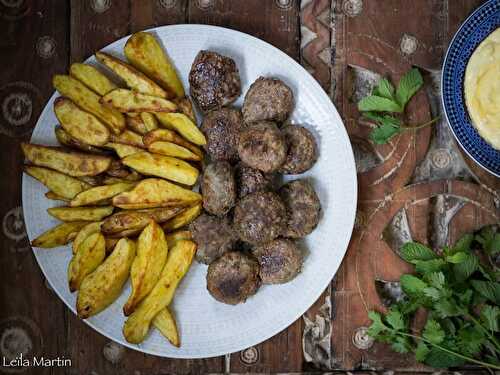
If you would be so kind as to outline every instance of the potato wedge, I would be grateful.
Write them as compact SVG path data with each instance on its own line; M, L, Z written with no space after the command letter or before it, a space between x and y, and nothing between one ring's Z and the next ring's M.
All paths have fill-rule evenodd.
M85 277L92 272L101 264L105 257L105 243L104 236L100 233L94 233L88 237L81 243L69 264L68 269L68 282L70 291L73 292L79 289L82 282Z
M87 144L76 139L72 137L58 124L54 129L55 134L58 141L61 145L86 152L96 154L106 154L106 151L94 146Z
M59 97L54 102L54 112L62 127L72 138L84 143L95 146L101 146L108 142L110 133L107 127L96 117L90 113L82 110L70 100L63 97Z
M123 233L125 230L127 235L131 235L139 233L143 229L153 220L157 223L162 223L170 219L183 210L183 207L172 207L168 208L159 208L139 210L129 210L121 211L112 215L104 220L101 229L104 234L112 236Z
M193 143L201 146L206 144L206 139L203 134L191 119L182 113L154 113L158 119L160 124L168 129L174 130L181 134L184 138Z
M117 243L120 239L120 238L105 237L105 246L106 256L107 256L112 253Z
M113 210L113 206L104 206L100 207L56 207L48 208L47 210L50 215L60 220L65 222L80 221L98 221L112 214Z
M187 208L179 214L162 225L163 229L168 232L186 226L199 216L202 210L202 205L203 204L199 203L191 207Z
M130 271L132 291L126 303L123 308L124 313L127 317L134 311L139 303L153 288L157 282L163 269L167 258L168 249L163 230L152 219L139 236L137 242L137 254L134 260Z
M180 98L176 98L172 100L178 107L178 111L186 115L192 122L196 124L197 122L191 99L188 97L184 97Z
M111 143L116 143L128 145L140 148L145 148L141 135L130 130L125 130L119 135L112 135L110 138Z
M170 251L164 268L158 281L150 293L144 299L129 318L125 322L123 329L124 336L128 342L137 344L143 341L149 330L152 321L159 312L169 305L173 298L176 289L181 280L189 269L196 251L196 245L193 241L179 240Z
M147 112L143 112L139 114L148 132L158 128L158 121L154 114L152 113Z
M104 176L103 174L98 174L100 175L92 176L78 176L77 178L82 181L92 186L98 186L102 185Z
M94 176L103 172L109 168L112 159L108 157L99 155L93 155L81 153L64 151L60 148L25 143L21 143L21 147L26 158L36 166L47 167L68 175L76 177L81 176Z
M155 112L161 113L166 112L174 112L178 107L172 102L166 99L161 98L126 89L115 89L101 98L100 102L116 109L121 112L126 113Z
M70 206L74 207L92 205L103 200L111 198L123 192L128 191L134 187L137 184L133 182L124 182L115 184L100 186L91 188L80 193L74 198L70 201Z
M101 52L97 52L95 56L97 60L111 70L117 75L124 80L128 87L138 92L162 98L167 98L167 93L159 85L142 73L130 65L111 55Z
M118 241L113 251L94 271L84 278L79 290L76 303L77 313L80 318L85 319L100 312L113 303L120 294L129 275L132 263L135 257L136 247L135 242L126 238L123 238Z
M73 242L72 249L73 254L76 254L78 248L85 239L91 235L95 233L100 233L101 229L100 230L102 222L98 221L100 222L86 222L89 224L87 224L81 228L81 229L76 235Z
M181 240L192 240L192 233L188 230L177 230L177 231L165 234L166 239L167 243L169 249L173 247L175 243Z
M175 319L167 307L165 307L155 316L152 323L155 328L159 330L162 335L173 345L180 348L180 339Z
M25 166L23 171L27 174L36 179L49 188L49 190L63 198L71 199L81 192L91 187L90 185L78 179L50 169L42 167L30 166Z
M75 238L76 234L89 222L83 221L79 221L77 222L73 222L63 223L56 226L45 232L32 241L31 244L33 247L46 248L52 248L65 245Z
M113 90L118 87L106 76L102 73L95 67L91 65L87 64L79 63L73 63L70 67L70 75L83 83L92 90L98 94L102 96Z
M170 97L184 97L184 89L182 83L177 74L173 65L154 36L149 33L144 32L140 32L132 35L127 41L124 48L124 52L126 57L131 64L152 78L162 86L167 92Z
M149 147L152 143L160 141L171 142L188 149L198 156L200 160L203 159L203 151L197 146L187 141L182 137L172 130L168 129L157 129L147 133L143 137L143 142L146 147Z
M117 177L107 176L103 179L103 184L107 185L124 182L137 182L143 179L143 176L136 172L137 171L132 171L125 177L121 178Z
M140 113L135 113L133 114L138 116L129 116L133 113L128 113L126 117L126 120L127 128L141 135L142 135L146 134L148 130L147 131L146 125L142 119L140 115Z
M199 171L188 163L184 161L174 158L168 156L164 156L147 152L143 152L130 155L122 159L122 163L142 174L147 175L151 175L160 177L186 185L194 185L196 182L199 175Z
M60 196L55 193L51 191L49 191L45 193L45 197L48 199L53 200L57 200L65 202L69 202L70 200L70 199Z
M122 193L114 197L112 201L113 205L125 209L139 209L161 207L183 207L190 206L201 201L201 195L197 193L161 179L150 178L141 181L129 192Z
M190 150L184 147L171 142L159 141L153 143L148 147L148 151L154 153L186 160L199 161L201 160L200 156L199 156Z
M81 82L67 75L55 75L53 78L53 85L60 94L70 99L78 106L84 110L90 112L106 124L113 133L118 134L125 128L125 118L120 112L113 108L107 107L99 103L100 96L91 90Z
M122 158L127 157L125 156L131 155L138 152L144 151L144 150L138 147L130 145L119 143L113 142L109 142L104 146L106 147L114 150L119 157Z

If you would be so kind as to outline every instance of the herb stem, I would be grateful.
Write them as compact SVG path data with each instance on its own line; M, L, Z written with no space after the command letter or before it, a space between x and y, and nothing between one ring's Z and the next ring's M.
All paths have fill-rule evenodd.
M422 124L415 126L401 126L401 130L404 131L413 130L417 130L428 126L431 125L436 122L441 118L441 114L433 119L423 124Z

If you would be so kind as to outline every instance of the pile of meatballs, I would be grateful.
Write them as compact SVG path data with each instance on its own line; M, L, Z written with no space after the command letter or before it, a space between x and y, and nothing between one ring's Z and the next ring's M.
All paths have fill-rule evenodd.
M317 160L318 152L316 141L310 131L301 126L289 124L287 120L294 107L294 96L292 91L282 80L261 76L251 86L245 96L242 109L229 106L241 95L241 84L238 69L233 59L211 51L200 51L193 62L189 77L191 98L205 116L201 128L207 140L205 148L208 161L204 168L201 184L204 212L189 226L197 246L197 261L209 265L207 275L207 289L216 300L229 304L239 304L257 292L261 284L279 284L289 282L300 272L304 258L304 251L298 246L296 241L312 232L319 222L321 207L317 194L310 183L304 179L297 179L278 187L279 176L285 174L300 174L311 168Z

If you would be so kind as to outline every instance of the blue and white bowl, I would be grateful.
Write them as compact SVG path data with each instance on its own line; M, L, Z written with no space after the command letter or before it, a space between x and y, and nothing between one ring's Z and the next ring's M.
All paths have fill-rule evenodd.
M465 104L464 91L464 82L466 66L472 54L478 45L500 26L500 0L489 0L473 12L464 22L454 36L449 47L444 61L441 86L444 111L448 122L452 131L462 148L475 162L495 176L500 177L500 151L495 149L482 138L473 126Z

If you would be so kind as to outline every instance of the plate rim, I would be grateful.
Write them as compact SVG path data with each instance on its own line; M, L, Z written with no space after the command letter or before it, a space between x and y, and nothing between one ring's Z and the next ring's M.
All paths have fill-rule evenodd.
M353 198L350 204L351 216L346 218L346 228L350 228L345 234L342 247L342 255L337 267L326 284L318 287L316 292L311 294L312 303L300 309L300 312L292 320L274 329L270 330L268 334L262 336L259 341L247 346L246 344L230 352L221 353L217 352L202 355L198 354L187 355L181 354L173 356L145 348L139 344L128 343L123 337L118 338L107 333L88 319L79 319L101 335L118 344L143 353L165 358L190 359L210 358L232 354L263 342L285 330L304 314L318 299L336 275L346 255L353 231L357 211L358 191L357 173L353 149L344 122L332 100L312 75L298 62L280 49L261 39L243 32L225 27L201 24L176 24L150 28L140 31L156 33L160 30L182 28L203 28L220 30L224 33L227 32L241 35L258 43L266 45L276 51L283 56L285 62L293 64L301 70L315 88L315 91L321 92L328 100L328 110L339 122L339 134L344 138L348 145L346 158L352 166L351 170L350 189ZM53 291L72 313L76 315L76 308L63 298L58 289L53 286L45 270L41 265L34 247L30 245L38 265ZM41 118L45 111L51 109L47 107L48 102L58 93L55 89L47 100L32 132L31 140ZM23 215L25 218L24 189L27 177L23 172L22 177L22 205ZM111 42L99 50L104 50L113 44L121 40L128 39L132 33ZM91 55L83 62L90 62L96 51Z

